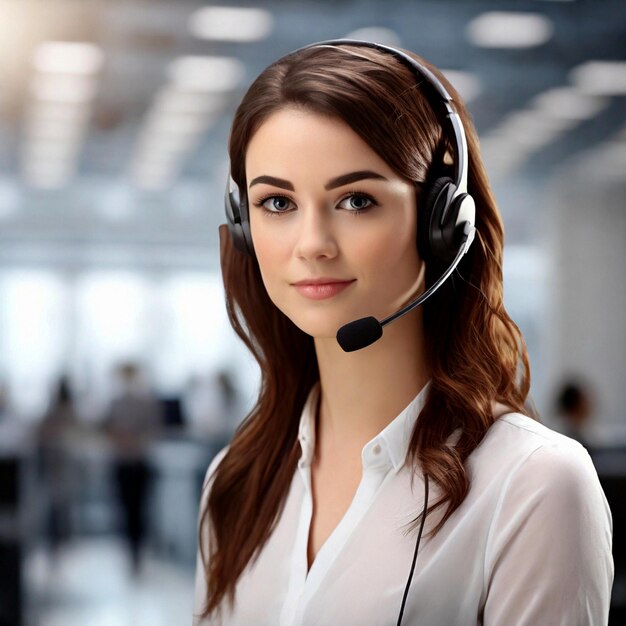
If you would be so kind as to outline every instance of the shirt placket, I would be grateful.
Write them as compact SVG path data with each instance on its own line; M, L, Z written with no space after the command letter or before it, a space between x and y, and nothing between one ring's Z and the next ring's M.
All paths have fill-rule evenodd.
M389 469L388 456L379 442L373 442L362 452L363 474L353 500L342 519L319 551L307 576L307 548L313 509L310 466L306 465L299 467L304 479L305 489L296 541L291 568L292 576L288 598L281 616L281 626L302 626L310 608L311 601L331 568L336 558L371 505Z
M291 558L289 588L280 618L280 626L292 626L295 622L295 616L298 604L302 597L307 576L307 560L308 538L313 509L311 482L310 466L302 461L298 463L298 471L303 479L304 487L303 501L301 506L294 548Z

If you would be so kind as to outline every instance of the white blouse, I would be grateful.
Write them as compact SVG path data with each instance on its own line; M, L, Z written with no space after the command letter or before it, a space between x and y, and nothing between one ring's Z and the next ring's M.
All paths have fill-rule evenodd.
M607 625L613 575L611 514L589 454L580 444L519 413L508 413L496 421L466 462L472 484L466 498L433 539L426 535L441 515L438 511L427 517L403 617L402 625L437 626L558 626ZM429 385L362 450L362 479L346 513L320 550L307 574L307 548L312 509L310 466L315 446L315 414L320 384L313 386L301 415L299 433L302 454L281 517L256 561L249 563L238 582L234 612L224 603L223 619L198 620L206 595L206 583L198 556L194 626L396 626L418 533L404 534L404 525L419 515L425 502L423 476L416 475L412 490L410 470L404 463L412 428L424 404ZM433 479L429 480L429 505L436 501L440 493ZM216 455L206 475L209 481L228 447Z

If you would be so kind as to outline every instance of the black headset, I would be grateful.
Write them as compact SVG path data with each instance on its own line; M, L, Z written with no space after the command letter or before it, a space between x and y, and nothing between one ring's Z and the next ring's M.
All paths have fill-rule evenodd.
M401 50L374 42L346 39L339 39L320 42L308 45L291 52L288 56L310 48L326 46L349 46L373 48L392 55L410 69L418 84L425 80L441 104L454 141L455 155L452 178L440 177L431 182L424 192L418 213L417 245L420 256L426 263L434 261L436 266L447 266L456 259L465 241L462 226L468 221L472 230L475 222L475 206L473 198L467 193L468 154L465 132L459 116L451 106L452 98L444 86L430 70ZM255 257L250 228L247 194L242 192L229 174L225 196L225 210L228 228L236 249L247 255ZM440 112L437 117L442 120Z

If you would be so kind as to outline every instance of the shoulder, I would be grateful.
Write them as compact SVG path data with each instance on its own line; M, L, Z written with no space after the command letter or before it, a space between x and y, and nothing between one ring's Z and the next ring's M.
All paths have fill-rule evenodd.
M558 459L581 460L585 463L590 458L586 450L579 442L544 425L530 417L519 413L508 413L498 418L489 429L477 450L484 449L490 452L497 448L502 454L506 454L511 463L529 460L531 456L536 457L536 463L540 458L547 462L558 462Z
M216 472L222 460L228 451L230 443L223 448L213 457L205 474L205 477L203 482L200 503L200 513L204 510L208 499L213 479Z
M573 511L577 508L586 508L585 502L595 502L602 510L607 506L595 467L586 449L577 441L553 430L527 416L517 413L509 413L501 417L492 425L484 439L476 450L477 456L475 467L477 471L500 475L501 496L510 498L512 494L529 504L540 499L551 503L549 508Z
M201 521L206 508L214 475L220 463L226 454L229 448L229 445L227 445L219 451L212 459L206 472L202 487L199 510L199 521Z
M475 470L480 484L475 497L483 498L490 487L492 496L486 524L484 564L485 588L489 590L484 611L484 624L512 624L563 623L580 625L600 622L599 616L607 616L613 573L611 552L612 530L611 513L589 454L581 444L522 414L510 413L498 418L476 450Z
M206 491L210 484L215 473L224 457L229 450L230 444L226 444L219 452L217 452L211 461L207 470L205 476L203 484L203 491Z

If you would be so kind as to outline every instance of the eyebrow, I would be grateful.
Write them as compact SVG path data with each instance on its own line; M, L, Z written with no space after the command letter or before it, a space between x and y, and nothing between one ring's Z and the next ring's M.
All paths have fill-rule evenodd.
M339 176L329 181L325 186L325 190L331 190L341 186L362 180L367 179L387 180L387 178L382 175L372 171L366 170L362 171L358 171Z
M355 182L366 179L389 180L381 174L368 170L362 170L349 173L333 178L324 185L325 190L330 190ZM253 179L250 183L249 188L256 184L264 183L292 191L296 190L290 181L283 179L267 175L263 175Z
M292 191L296 191L292 183L284 179L279 178L267 175L262 175L255 178L250 182L249 186L250 188L255 185L263 183L271 185Z

